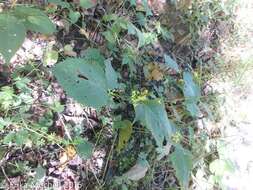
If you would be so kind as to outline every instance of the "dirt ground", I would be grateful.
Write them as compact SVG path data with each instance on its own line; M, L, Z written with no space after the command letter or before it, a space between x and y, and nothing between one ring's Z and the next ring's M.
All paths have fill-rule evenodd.
M212 82L212 86L221 94L220 99L222 118L216 125L221 131L222 135L221 141L223 145L220 147L224 150L223 152L222 159L229 159L234 165L235 170L231 172L226 172L222 178L222 184L224 185L224 189L233 190L252 190L253 168L253 89L252 85L253 81L252 73L253 65L253 4L251 0L240 0L236 16L236 21L238 29L239 40L234 47L229 47L227 43L223 44L224 48L224 58L228 65L228 69L225 73L220 75ZM232 73L232 68L235 68Z

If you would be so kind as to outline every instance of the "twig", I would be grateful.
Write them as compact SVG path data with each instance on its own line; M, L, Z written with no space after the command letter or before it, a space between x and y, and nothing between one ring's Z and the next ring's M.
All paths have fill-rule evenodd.
M108 166L109 161L111 156L113 152L113 150L117 137L117 135L115 135L111 148L108 155L104 169L103 175L102 178L104 180Z
M1 169L3 173L5 178L8 182L10 185L11 183L7 175L6 174L5 170L4 169L2 165L1 168Z

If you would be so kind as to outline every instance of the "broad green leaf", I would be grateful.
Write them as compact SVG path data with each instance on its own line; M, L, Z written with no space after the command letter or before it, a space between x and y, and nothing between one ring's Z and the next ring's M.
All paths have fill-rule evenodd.
M164 140L169 141L171 136L173 132L173 125L169 119L168 118L164 105L160 100L156 99L157 100L148 100L140 102L135 105L135 121L139 121L150 130L155 140L158 147L163 147Z
M104 63L105 59L103 55L102 55L98 49L94 48L90 48L86 50L85 49L84 55L83 55L87 61L89 61L91 63L99 64L100 66L104 68Z
M178 65L169 55L165 54L164 56L165 62L169 67L173 69L177 72L179 72L180 71Z
M74 11L70 10L69 15L68 15L71 22L73 24L77 22L81 15L78 11Z
M25 38L26 32L24 25L20 22L14 17L7 14L0 14L0 52L4 58L6 62L7 63L8 63L22 44Z
M105 61L105 74L108 86L108 88L113 89L119 87L118 80L118 76L116 72L113 68L111 64L111 62L109 59Z
M70 6L69 3L65 2L62 0L48 0L48 3L52 3L56 5L61 6L63 8L68 8L69 10Z
M80 0L80 6L87 9L94 7L97 3L97 0Z
M93 149L93 145L87 141L83 140L82 142L79 142L76 146L77 151L81 158L85 159L89 159L92 155Z
M114 123L114 128L115 128L119 129L118 144L116 149L118 150L116 151L119 151L124 148L127 143L129 140L131 136L132 132L132 124L129 120L125 120L123 121L119 121Z
M176 146L175 149L176 150L172 153L170 158L173 166L176 172L176 176L179 181L181 186L185 189L188 189L189 179L190 179L190 175L192 168L192 157L191 153L187 150L180 146Z
M184 85L184 90L183 88L184 95L186 99L186 102L185 102L187 110L191 113L192 116L197 116L199 112L199 108L198 108L197 104L201 95L200 89L198 85L194 82L192 74L189 72L185 72L183 73Z
M198 85L194 82L192 74L189 72L185 72L183 73L184 85L184 93L185 97L194 98L200 99L199 98L201 94L200 93L200 89Z
M104 70L99 64L95 62L91 62L85 59L79 59L70 58L56 65L53 72L61 86L62 86L68 95L73 98L80 103L87 106L91 106L96 108L100 108L106 105L109 101L109 97L107 92L108 90L107 82Z
M51 34L55 32L56 31L56 27L55 26L44 12L38 9L34 8L27 7L23 6L16 6L16 7L13 12L13 13L16 17L24 20L23 22L27 30L30 30L35 32L39 32L45 34Z

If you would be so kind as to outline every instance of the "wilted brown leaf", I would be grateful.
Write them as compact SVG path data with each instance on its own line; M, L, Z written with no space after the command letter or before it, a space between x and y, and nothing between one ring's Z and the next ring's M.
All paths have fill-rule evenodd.
M75 157L77 153L75 147L72 145L68 145L65 149L67 155L69 160L71 160Z
M163 79L164 73L163 74L162 70L158 65L151 63L152 64L148 65L148 74L147 76L148 80L154 80L159 81Z

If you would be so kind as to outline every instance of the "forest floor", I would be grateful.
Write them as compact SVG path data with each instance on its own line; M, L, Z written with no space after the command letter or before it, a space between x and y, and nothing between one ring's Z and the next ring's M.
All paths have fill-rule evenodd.
M12 107L7 105L0 115L1 127L6 130L1 130L0 169L1 184L6 189L23 189L24 184L31 188L35 185L40 189L49 184L55 185L55 189L139 189L147 190L181 189L175 170L171 165L170 156L176 150L170 146L165 151L165 159L157 160L156 147L150 134L147 130L138 124L133 127L133 135L124 143L124 149L120 151L116 150L119 139L119 134L112 126L112 112L109 108L98 112L94 108L82 106L67 95L52 75L51 70L61 61L68 57L78 57L87 56L90 47L95 47L103 52L107 56L124 57L114 49L101 44L107 43L101 32L95 32L91 30L82 30L83 25L69 23L66 9L61 9L51 5L57 9L51 16L51 20L57 25L58 33L54 36L46 36L35 33L29 31L23 44L11 61L11 65L6 72L2 62L0 66L0 82L2 95L12 93L10 89L14 88L15 101L24 103ZM150 66L145 68L147 73L137 73L137 79L144 80L146 88L153 88L156 93L162 93L169 103L166 111L171 119L178 124L180 133L174 138L185 147L191 151L194 158L203 156L204 164L196 158L188 189L213 190L218 183L220 188L232 190L251 190L250 180L253 179L253 79L252 75L253 41L253 16L253 3L249 0L240 0L234 20L230 27L223 11L219 3L206 1L202 4L196 4L194 11L190 12L179 11L173 7L167 7L168 11L163 11L167 1L148 1L154 16L146 18L142 10L127 9L121 4L117 5L120 1L105 1L92 9L85 9L75 8L82 14L82 22L100 27L103 32L107 28L97 22L107 12L114 12L124 18L136 19L141 28L148 27L152 32L155 22L160 29L160 23L170 29L167 33L161 29L164 33L165 40L160 37L158 43L154 43L142 52L137 51L138 56L133 58L138 62L142 55L153 58L146 64ZM177 88L170 90L170 86L161 86L160 81L167 76L167 69L162 73L154 63L162 65L164 54L170 54L175 59L182 70L192 69L194 75L201 87L203 97L200 106L204 114L193 118L185 108L182 98L182 80L173 72L169 73L178 84ZM77 134L94 144L90 158L82 158L71 142ZM115 59L114 67L119 71L123 81L130 81L128 69L118 63L118 59ZM139 166L137 161L143 153L147 154L150 168ZM127 42L131 42L128 50L136 46L138 41L127 35L117 34ZM211 104L210 112L214 112L218 109L219 118L212 122L206 118L210 116L206 108ZM124 117L132 117L133 105L127 106L121 111ZM218 104L212 107L212 92L216 92ZM227 38L226 32L230 30L231 26L236 28L236 33ZM210 8L210 22L205 16L205 6ZM206 182L199 178L197 171L200 167ZM214 151L207 148L210 142L215 144ZM209 85L212 89L209 95L205 90ZM204 121L203 127L198 127L199 121ZM188 10L189 4L185 4L182 9ZM121 46L122 52L126 51L125 47ZM5 101L4 97L0 103L4 105ZM213 131L217 131L217 137L213 135ZM206 135L205 141L200 134ZM7 78L5 73L12 73ZM204 157L211 154L208 159ZM175 99L175 104L170 102ZM217 66L217 70L212 68ZM111 25L106 26L110 29Z

